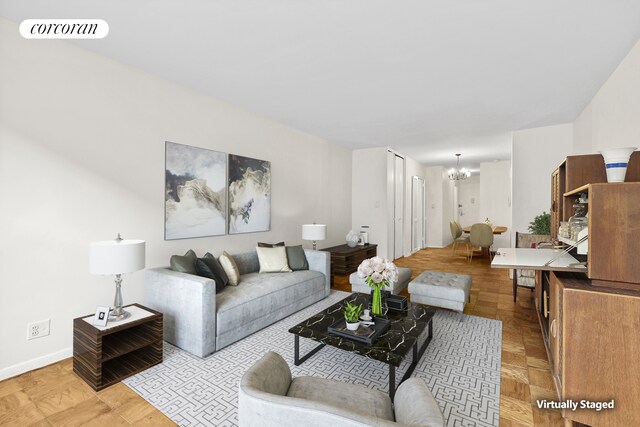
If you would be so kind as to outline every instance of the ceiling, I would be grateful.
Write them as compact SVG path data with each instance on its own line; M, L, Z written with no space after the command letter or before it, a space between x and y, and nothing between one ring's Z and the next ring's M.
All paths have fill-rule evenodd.
M640 37L640 1L636 0L311 0L28 0L0 0L0 15L17 23L28 18L94 18L107 20L111 29L106 39L74 41L79 46L171 80L279 122L350 148L389 146L428 165L454 165L456 152L463 153L461 164L475 168L480 161L510 158L509 131L573 121Z

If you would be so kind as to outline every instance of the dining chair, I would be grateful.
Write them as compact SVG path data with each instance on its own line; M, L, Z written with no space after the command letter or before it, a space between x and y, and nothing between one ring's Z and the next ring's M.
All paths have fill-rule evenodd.
M463 232L462 233L462 228L457 221L450 221L450 229L453 240L453 245L452 252L451 256L455 255L456 248L460 244L465 244L467 248L467 257L469 250L469 237L465 236L462 236Z
M470 243L469 258L469 262L473 261L472 260L473 254L473 247L476 246L482 248L486 247L489 248L489 254L491 254L490 249L494 241L493 230L488 224L484 223L478 223L472 225L469 238Z
M520 287L528 288L532 291L534 291L536 282L536 277L535 270L525 269L514 269L512 278L513 284L513 295L514 303L516 302L517 294L517 288ZM516 232L516 248L529 248L536 247L543 242L548 242L552 239L550 235L542 235Z

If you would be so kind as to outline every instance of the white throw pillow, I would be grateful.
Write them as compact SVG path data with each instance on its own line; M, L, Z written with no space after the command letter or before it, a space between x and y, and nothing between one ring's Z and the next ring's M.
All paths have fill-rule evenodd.
M292 271L288 264L286 248L283 246L269 248L261 247L256 248L260 266L260 273L279 272L290 272Z
M228 285L237 286L240 280L240 276L238 268L232 256L225 251L223 253L218 260L229 279Z

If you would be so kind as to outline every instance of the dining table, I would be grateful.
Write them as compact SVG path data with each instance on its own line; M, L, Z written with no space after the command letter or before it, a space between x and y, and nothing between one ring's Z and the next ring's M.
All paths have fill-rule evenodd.
M491 226L494 235L500 235L504 233L508 230L508 228L504 226ZM482 253L482 256L486 258L487 257L491 258L489 250L489 248L483 248L481 249ZM462 229L463 233L470 233L471 229L471 226L467 226Z
M495 235L499 235L505 233L508 229L507 227L503 226L492 226L493 234ZM467 226L461 230L465 233L470 233L471 229L471 226Z

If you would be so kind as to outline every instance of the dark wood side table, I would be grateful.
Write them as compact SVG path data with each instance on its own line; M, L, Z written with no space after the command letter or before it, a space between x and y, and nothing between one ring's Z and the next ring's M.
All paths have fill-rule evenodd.
M98 391L146 369L163 361L163 317L161 313L138 304L133 304L126 307L128 311L132 314L130 318L119 322L109 322L106 327L92 325L93 315L78 318L74 319L73 344L73 371L87 382L94 390Z
M331 286L333 286L334 276L337 275L348 275L356 271L359 265L364 260L376 256L377 252L377 244L368 244L352 248L345 244L323 249L321 250L330 252L331 256Z

